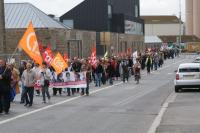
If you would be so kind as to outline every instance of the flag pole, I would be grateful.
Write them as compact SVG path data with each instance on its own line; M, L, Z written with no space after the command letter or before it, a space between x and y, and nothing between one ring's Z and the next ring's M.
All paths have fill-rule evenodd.
M17 46L14 51L11 55L11 58L10 56L9 60L14 57L14 55L16 52L18 48L18 46ZM6 65L6 67L3 73L4 74L8 68L8 65Z

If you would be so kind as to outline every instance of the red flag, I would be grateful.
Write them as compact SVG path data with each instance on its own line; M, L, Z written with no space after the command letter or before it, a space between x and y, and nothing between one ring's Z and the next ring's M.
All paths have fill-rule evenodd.
M67 53L64 53L64 59L67 63L69 59L69 58Z
M52 51L50 47L50 45L48 45L46 49L43 53L43 57L44 61L48 64L50 64L53 59L53 55Z
M130 55L131 53L131 48L128 48L127 50L127 54Z
M89 62L93 67L96 67L96 61L97 63L96 56L96 48L93 48L92 51L92 53L90 57Z
M38 40L38 43L40 52L42 52L43 54L44 50L44 49L40 40Z

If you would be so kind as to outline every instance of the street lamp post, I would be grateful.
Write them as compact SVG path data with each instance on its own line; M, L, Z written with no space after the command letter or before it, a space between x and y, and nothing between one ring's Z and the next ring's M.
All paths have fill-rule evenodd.
M181 0L179 0L179 10L180 8L179 15L179 48L181 52L181 48L182 36L181 37L182 34L182 20L181 22L182 17L182 13L181 8L182 10L181 5Z
M4 8L4 0L0 0L0 49L1 47L0 52L6 56L7 52L6 54L6 42L5 27L5 23Z

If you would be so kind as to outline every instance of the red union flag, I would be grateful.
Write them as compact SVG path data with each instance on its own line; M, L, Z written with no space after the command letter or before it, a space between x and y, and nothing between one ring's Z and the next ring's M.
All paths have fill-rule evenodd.
M44 49L40 40L38 40L39 49L42 54L44 51Z
M49 45L48 45L46 49L43 53L43 57L44 61L48 64L50 64L53 59L53 56L52 51Z
M64 57L63 57L66 62L70 61L69 60L68 54L66 53L64 53Z
M96 67L96 61L97 63L96 56L96 48L93 48L92 51L92 53L90 57L89 62L93 67Z
M127 51L127 55L130 55L131 53L131 48L128 48Z

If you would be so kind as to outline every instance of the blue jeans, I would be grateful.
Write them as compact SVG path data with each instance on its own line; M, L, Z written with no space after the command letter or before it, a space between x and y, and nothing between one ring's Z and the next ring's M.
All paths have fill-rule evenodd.
M101 85L101 83L102 73L95 73L96 86L100 87Z
M158 63L156 62L155 61L154 66L154 67L156 71L158 67Z

